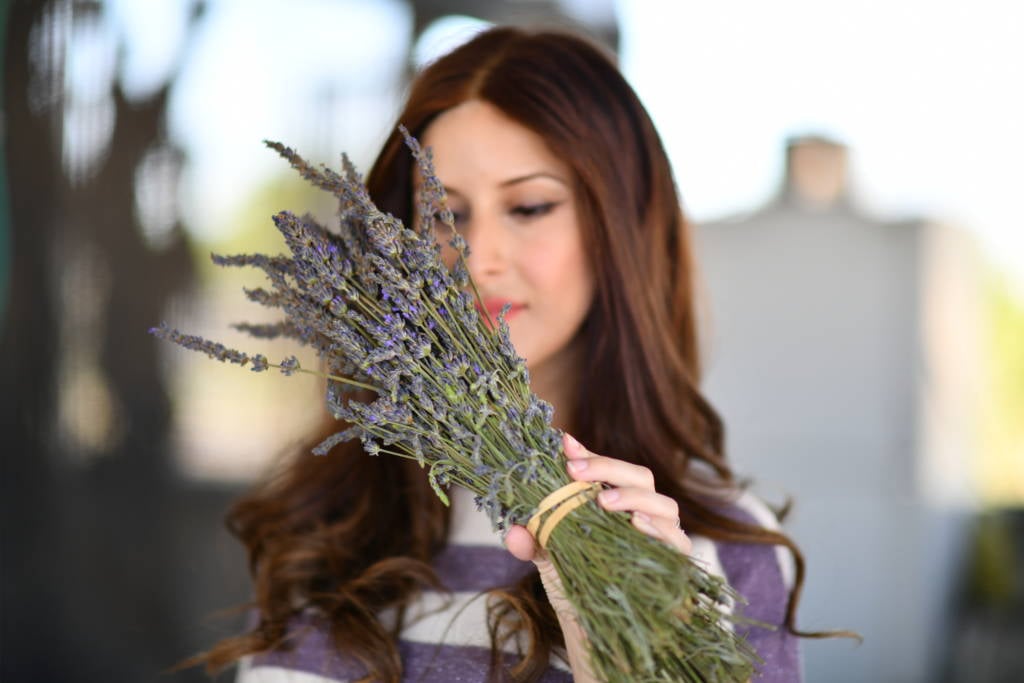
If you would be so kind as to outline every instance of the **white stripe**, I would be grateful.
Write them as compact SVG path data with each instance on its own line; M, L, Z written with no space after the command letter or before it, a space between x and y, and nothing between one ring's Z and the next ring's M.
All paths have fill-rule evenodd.
M473 646L490 649L491 643L487 618L487 594L472 592L457 592L450 594L427 591L408 609L406 622L400 637L403 641L427 644L440 644L452 646ZM570 670L565 662L554 654L550 659L550 665L566 671ZM516 654L515 642L507 642L503 649L510 654ZM391 623L392 614L388 614L386 623ZM524 652L527 643L520 641Z
M432 644L443 643L468 646L489 647L490 641L486 625L486 596L478 593L468 592L459 592L448 594L433 592L425 592L409 609L401 638L406 641Z
M758 524L771 531L780 531L781 527L776 516L766 504L749 490L745 490L736 502L737 506L752 516ZM787 589L791 590L795 583L795 562L791 553L786 547L779 545L773 546L783 582Z
M473 499L475 494L459 485L453 484L448 491L452 509L451 524L447 541L449 545L467 545L504 547L500 533L493 531L488 514L484 511L477 510Z
M705 570L714 575L726 579L724 569L720 562L715 544L709 539L705 537L695 535L690 537L692 544L691 557L701 565Z
M712 575L727 581L724 570L717 553L717 548L711 540L705 537L695 535L690 537L692 545L690 556L700 566ZM724 604L717 607L724 614L732 614L735 607L734 601L730 599ZM726 619L723 624L728 630L733 630L733 623Z
M346 679L328 678L317 674L271 665L263 665L253 668L251 664L252 655L247 655L240 659L235 683L347 683Z

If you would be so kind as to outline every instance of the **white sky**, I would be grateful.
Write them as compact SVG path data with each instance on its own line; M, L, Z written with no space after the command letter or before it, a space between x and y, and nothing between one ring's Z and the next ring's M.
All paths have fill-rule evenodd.
M779 183L783 140L792 133L830 133L850 145L854 195L866 210L883 217L925 216L961 225L979 236L987 253L1012 274L1024 301L1024 225L1016 206L1024 176L1024 3L1007 0L946 1L942 0L735 0L663 2L619 0L623 69L650 110L669 149L688 211L699 221L753 209L771 197ZM295 0L288 2L212 1L171 97L170 129L189 154L190 167L183 199L191 230L211 236L253 188L282 170L280 161L260 145L263 138L277 138L304 151L325 143L350 152L365 169L394 115L400 93L373 85L397 79L412 19L399 0ZM112 13L130 32L124 79L129 92L143 93L167 73L182 35L182 4L115 0ZM353 93L358 96L336 106L337 129L312 112L319 103Z
M687 207L698 218L742 211L766 200L780 183L782 143L787 135L805 131L831 133L850 145L854 195L866 210L885 216L924 215L966 227L979 235L989 254L1016 276L1019 293L1024 297L1024 221L1018 208L1024 169L1024 3L1005 1L953 2L934 0L847 1L797 0L655 3L639 1L620 3L623 68L653 114L671 154Z

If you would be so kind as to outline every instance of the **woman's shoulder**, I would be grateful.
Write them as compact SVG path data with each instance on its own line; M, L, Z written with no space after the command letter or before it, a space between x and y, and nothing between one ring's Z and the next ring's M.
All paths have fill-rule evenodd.
M747 613L753 608L763 613L771 605L771 623L781 623L790 592L794 584L795 572L793 557L786 547L767 543L740 542L715 539L700 535L693 535L691 556L708 571L725 579L748 602ZM716 505L717 511L739 522L756 525L771 531L780 531L778 518L764 502L749 492L745 492L730 503Z
M792 589L795 581L795 566L793 556L789 549L781 545L738 542L719 541L715 544L720 556L724 553L726 557L723 561L728 564L732 574L739 574L754 570L763 571L772 567L778 572L779 578L786 594ZM758 526L768 531L781 532L782 528L777 513L761 498L748 489L743 491L728 504L721 508L721 512L739 522Z
M758 683L799 681L801 677L801 670L798 639L786 629L785 624L789 600L795 581L795 563L792 553L784 546L775 544L718 540L699 537L694 539L693 555L711 572L723 577L745 602L734 610L742 616L765 626L740 623L736 630L753 645L764 663L760 675L753 679ZM749 490L745 490L725 505L717 506L720 512L739 522L756 525L770 531L782 531L778 517L764 501Z
M773 566L781 579L781 584L787 594L795 582L795 567L793 557L789 550L783 546L765 543L729 541L700 536L693 536L694 548L692 554L716 574L725 575L731 583L752 570L762 571ZM745 525L753 525L770 532L783 532L777 513L760 497L747 488L721 500L708 499L704 502L713 512Z

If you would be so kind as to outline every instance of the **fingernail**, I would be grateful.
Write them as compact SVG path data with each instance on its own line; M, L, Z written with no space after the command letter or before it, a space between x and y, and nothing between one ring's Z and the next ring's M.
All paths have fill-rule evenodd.
M616 501L620 498L620 492L615 489L610 489L601 492L598 496L602 504L608 504L612 503Z
M573 450L578 452L582 447L580 443L570 434L566 433L566 438L568 446Z
M651 523L651 519L647 514L637 511L636 510L633 514L634 517L645 523L649 524Z
M575 472L579 472L586 469L589 463L585 460L572 460L567 463L570 470Z

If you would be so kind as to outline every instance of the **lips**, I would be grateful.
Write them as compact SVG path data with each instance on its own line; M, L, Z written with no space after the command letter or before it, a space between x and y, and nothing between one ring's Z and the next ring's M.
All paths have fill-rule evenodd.
M524 304L518 303L510 300L498 298L485 298L483 301L484 307L492 319L496 322L498 315L505 304L511 304L512 306L505 318L510 319L521 310L525 308ZM478 301L476 305L478 312L484 315Z

